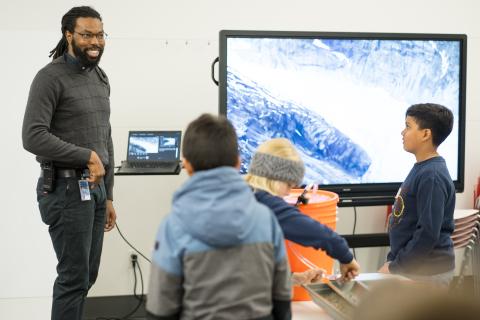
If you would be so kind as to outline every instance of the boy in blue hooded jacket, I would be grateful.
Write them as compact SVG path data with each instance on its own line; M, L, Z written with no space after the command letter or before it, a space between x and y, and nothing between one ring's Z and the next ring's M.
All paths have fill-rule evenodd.
M174 194L171 213L161 223L156 240L150 277L149 291L146 308L149 319L290 319L290 275L282 232L275 217L267 207L257 202L249 187L238 173L239 161L237 138L234 127L224 118L204 114L189 124L185 133L182 151L184 167L191 178Z

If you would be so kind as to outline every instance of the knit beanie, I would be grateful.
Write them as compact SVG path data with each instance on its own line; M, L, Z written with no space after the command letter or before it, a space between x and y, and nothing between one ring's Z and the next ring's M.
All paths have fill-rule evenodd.
M258 152L253 156L249 169L249 173L253 175L264 177L269 179L281 181L289 183L295 183L296 185L300 185L303 179L305 170L303 161L295 161L264 153Z

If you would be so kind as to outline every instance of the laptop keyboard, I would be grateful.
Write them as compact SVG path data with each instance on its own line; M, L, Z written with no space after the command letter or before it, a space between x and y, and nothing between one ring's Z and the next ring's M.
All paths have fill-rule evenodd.
M175 164L171 162L157 161L150 161L148 162L128 162L128 166L132 168L165 168L170 167Z

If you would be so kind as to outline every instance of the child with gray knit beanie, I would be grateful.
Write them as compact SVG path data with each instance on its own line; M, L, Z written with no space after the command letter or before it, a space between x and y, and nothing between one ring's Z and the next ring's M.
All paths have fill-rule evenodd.
M303 162L295 148L289 140L282 138L276 138L267 141L260 145L252 159L246 179L247 183L253 188L257 201L266 205L272 210L277 218L286 239L298 244L324 250L331 257L339 261L341 275L344 280L350 280L357 276L360 268L352 254L345 239L328 227L300 212L298 208L287 203L283 198L289 194L292 187L299 186L302 182L305 170ZM310 270L304 273L293 273L292 280L294 285L306 284L317 279L322 276L322 270Z

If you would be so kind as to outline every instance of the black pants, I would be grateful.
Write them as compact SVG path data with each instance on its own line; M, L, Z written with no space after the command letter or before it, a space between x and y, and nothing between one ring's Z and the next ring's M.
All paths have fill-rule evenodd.
M91 201L81 201L79 187L77 178L58 178L54 192L45 194L41 188L43 178L39 178L37 186L37 198L40 211L43 222L49 226L49 231L57 258L57 277L53 286L52 320L80 320L83 315L83 305L89 289L94 283L97 277L99 267L103 241L106 209L106 193L103 181L91 191Z

